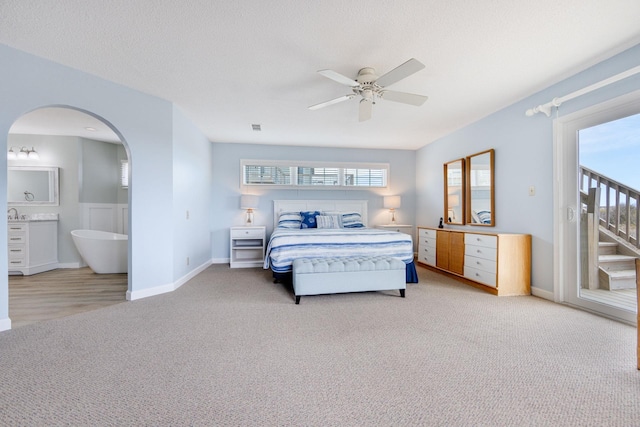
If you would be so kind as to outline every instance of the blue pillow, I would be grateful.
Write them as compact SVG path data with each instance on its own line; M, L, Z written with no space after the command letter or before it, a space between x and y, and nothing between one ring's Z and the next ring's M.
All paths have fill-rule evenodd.
M361 214L356 212L352 212L348 213L342 213L342 228L361 228L365 227L362 221Z
M299 213L301 214L302 220L300 228L317 228L316 217L316 216L320 215L320 211L303 211Z
M282 212L280 215L277 227L279 228L292 229L301 229L302 218L299 212Z

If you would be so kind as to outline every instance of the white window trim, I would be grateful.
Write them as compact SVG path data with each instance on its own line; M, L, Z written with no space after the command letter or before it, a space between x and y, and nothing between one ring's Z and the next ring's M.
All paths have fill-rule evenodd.
M330 190L357 190L382 189L390 187L390 163L348 162L303 161L290 160L292 161L272 160L241 159L240 164L240 189L259 188L281 189ZM291 184L279 185L281 184L246 184L244 181L244 171L246 165L263 166L274 166L291 168ZM337 168L339 171L339 185L297 185L297 167L332 168ZM344 169L381 169L386 171L386 181L384 186L370 186L344 185Z
M129 185L129 164L128 160L121 160L120 175L120 180L121 188L124 189L128 189Z

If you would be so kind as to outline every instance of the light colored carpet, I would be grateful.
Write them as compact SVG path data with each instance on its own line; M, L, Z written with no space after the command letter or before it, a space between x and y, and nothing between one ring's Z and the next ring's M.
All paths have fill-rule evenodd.
M533 297L495 297L419 267L420 284L408 284L407 298L399 298L397 291L305 297L296 306L288 289L272 282L270 272L259 269L231 270L226 266L214 265L175 292L32 325L0 333L0 425L175 425L320 425L397 426L402 425L463 426L640 426L640 373L636 368L636 328Z

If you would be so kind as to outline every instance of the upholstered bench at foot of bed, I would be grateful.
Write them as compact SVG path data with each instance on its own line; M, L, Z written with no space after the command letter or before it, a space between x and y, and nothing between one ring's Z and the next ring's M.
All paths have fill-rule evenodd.
M330 258L301 258L293 260L293 288L297 305L302 295L313 295L384 290L399 290L401 297L405 297L406 281L406 264L398 258L378 256L370 257Z

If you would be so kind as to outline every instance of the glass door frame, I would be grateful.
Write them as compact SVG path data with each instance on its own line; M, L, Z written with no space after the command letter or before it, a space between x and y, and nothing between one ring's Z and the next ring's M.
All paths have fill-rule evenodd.
M579 230L580 209L578 181L579 170L578 149L578 130L590 127L640 113L640 91L636 91L611 100L558 118L554 120L554 288L554 301L563 303L631 324L636 324L638 315L629 311L580 297Z

